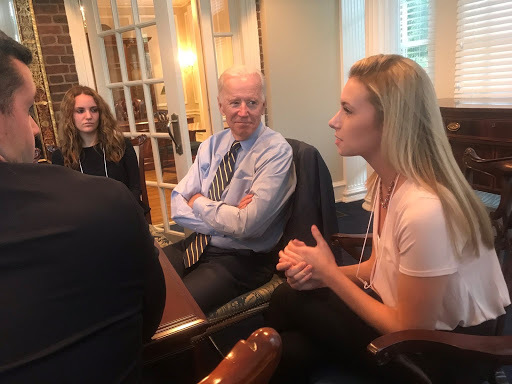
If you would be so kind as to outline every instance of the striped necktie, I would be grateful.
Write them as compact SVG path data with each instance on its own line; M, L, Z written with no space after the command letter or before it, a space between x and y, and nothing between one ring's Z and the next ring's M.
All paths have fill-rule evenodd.
M226 153L218 167L208 192L208 198L215 201L220 201L223 191L230 182L233 175L238 150L241 146L240 141L234 141L229 151ZM199 233L196 233L190 237L190 242L187 247L184 257L184 263L187 268L191 266L197 262L211 238L211 236Z

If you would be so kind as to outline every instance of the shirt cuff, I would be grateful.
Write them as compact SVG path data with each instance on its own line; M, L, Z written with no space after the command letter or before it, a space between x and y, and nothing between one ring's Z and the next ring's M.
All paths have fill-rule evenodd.
M192 207L194 214L202 218L202 214L205 210L207 205L211 200L206 197L202 196L197 198L194 202Z

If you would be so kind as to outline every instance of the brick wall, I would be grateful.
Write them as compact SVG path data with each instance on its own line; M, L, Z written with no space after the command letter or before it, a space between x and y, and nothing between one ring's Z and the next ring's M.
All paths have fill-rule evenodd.
M73 85L78 84L78 80L73 53L66 14L63 0L33 0L33 4L37 27L49 86L50 93L57 121L59 117L60 104L66 91Z

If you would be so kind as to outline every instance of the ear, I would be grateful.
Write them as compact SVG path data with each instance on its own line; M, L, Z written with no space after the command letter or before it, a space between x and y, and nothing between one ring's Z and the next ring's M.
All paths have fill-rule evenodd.
M217 99L218 103L219 109L220 110L222 115L225 115L223 103L221 97L221 95L218 95Z

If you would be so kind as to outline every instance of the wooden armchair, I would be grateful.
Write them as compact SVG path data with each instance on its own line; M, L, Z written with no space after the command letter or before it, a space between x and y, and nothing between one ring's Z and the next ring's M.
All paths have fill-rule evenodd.
M146 154L146 143L148 143L146 135L140 135L131 139L131 142L134 147L137 146L139 147L138 163L139 169L139 173L141 193L141 199L144 204L149 208L149 202L145 177L145 170L144 165ZM152 223L150 211L144 214L146 219L149 224Z
M504 315L498 321L495 336L480 336L428 330L407 330L384 335L372 341L367 348L369 352L376 360L376 364L383 365L406 356L421 353L428 353L445 358L447 367L451 367L454 362L461 363L466 366L484 366L488 371L488 383L507 383L504 373L500 370L500 366L512 364L512 336L502 335L506 316ZM512 263L510 255L511 245L509 233L511 228L512 184L512 157L493 159L483 159L477 156L473 149L467 148L464 154L465 174L468 180L474 187L473 178L475 172L482 172L495 178L497 185L500 185L500 202L498 208L490 213L492 223L496 231L496 239L495 244L507 285L511 295L512 279ZM334 234L331 239L333 245L340 246L358 260L365 235ZM432 383L431 378L419 370L416 383ZM460 370L461 377L455 382L462 383L476 382L472 378L463 376L465 370ZM370 235L366 244L371 244Z
M261 328L252 333L248 339L239 341L230 352L212 372L198 384L265 384L269 381L279 362L282 348L281 339L278 333L273 328Z
M472 148L467 148L464 153L463 158L463 162L465 167L464 172L467 179L474 189L480 189L478 183L475 183L475 177L478 173L487 175L493 178L494 183L500 192L499 204L496 209L490 212L491 222L495 230L496 239L495 244L497 252L501 259L504 268L504 273L511 273L511 261L509 257L503 258L511 254L511 246L510 237L508 233L512 225L512 220L511 216L512 210L512 157L505 157L493 159L481 159Z

